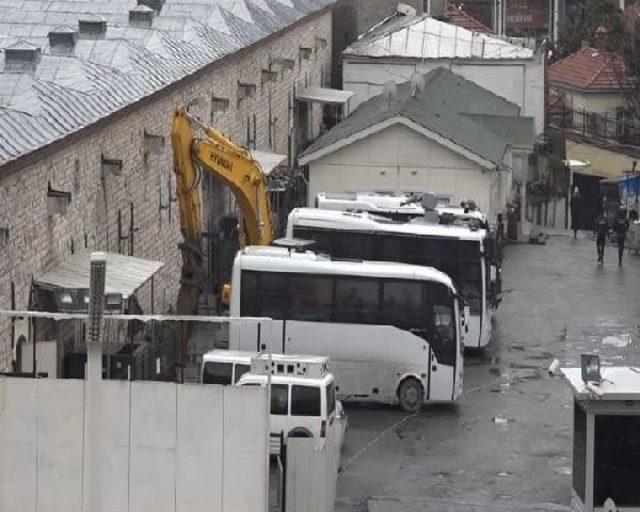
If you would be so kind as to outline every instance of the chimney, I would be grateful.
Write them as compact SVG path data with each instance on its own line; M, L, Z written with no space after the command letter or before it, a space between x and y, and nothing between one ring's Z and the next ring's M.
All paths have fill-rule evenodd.
M26 41L22 40L4 49L5 57L4 72L30 73L35 71L41 58L41 48Z
M102 39L105 37L107 29L107 22L103 19L81 19L78 21L79 29L79 37L82 39Z
M151 28L153 23L153 19L156 12L151 8L144 5L138 5L129 11L129 25L133 27L146 28Z
M138 0L138 5L140 5L148 7L154 10L156 14L159 14L164 4L165 0Z
M594 41L596 49L603 51L607 50L608 36L608 32L605 27L601 25L596 29Z
M72 28L64 26L65 27L59 27L53 30L48 33L49 49L50 53L58 55L63 54L72 54L74 50L76 42L78 38L78 32Z

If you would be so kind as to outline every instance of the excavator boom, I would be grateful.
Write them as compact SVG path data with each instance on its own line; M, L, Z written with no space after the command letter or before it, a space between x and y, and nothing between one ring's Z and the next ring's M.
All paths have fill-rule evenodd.
M273 239L273 230L267 183L258 163L252 158L249 152L235 144L212 127L204 125L190 115L184 106L177 105L174 112L171 131L176 189L180 215L180 222L184 240L180 245L182 256L181 282L177 303L177 312L184 315L195 314L200 294L207 288L207 281L202 250L202 207L199 186L202 172L209 172L225 183L233 192L242 214L240 236L240 247L247 242L252 245L269 245ZM186 347L188 336L188 326L184 323L178 327L178 381L182 381L182 369L186 360ZM196 136L196 130L202 133Z

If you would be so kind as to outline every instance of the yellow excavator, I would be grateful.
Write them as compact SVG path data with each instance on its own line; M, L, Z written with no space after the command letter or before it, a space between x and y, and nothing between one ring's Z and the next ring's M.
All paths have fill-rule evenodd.
M244 148L238 146L212 127L204 124L189 114L184 105L177 105L174 111L171 130L171 137L181 228L184 240L180 245L182 256L181 282L177 302L177 314L182 315L191 315L196 313L199 297L208 285L202 250L202 209L199 186L203 171L210 172L225 183L233 192L241 213L240 226L240 247L247 245L269 245L274 237L268 190L266 179L259 165ZM177 380L182 383L189 329L184 321L178 328Z

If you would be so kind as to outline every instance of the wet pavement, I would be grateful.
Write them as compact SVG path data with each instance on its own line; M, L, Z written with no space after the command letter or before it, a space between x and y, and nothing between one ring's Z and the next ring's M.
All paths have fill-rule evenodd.
M617 265L617 248L608 245L604 265L596 266L595 244L588 236L574 241L570 236L552 236L544 246L520 245L508 246L503 271L504 299L496 317L492 342L483 353L465 357L465 393L458 405L425 407L418 415L408 415L392 407L348 404L349 426L342 455L343 468L339 476L337 510L346 512L435 511L467 512L491 510L528 511L569 510L571 478L572 404L570 389L558 378L549 378L546 369L555 357L565 366L577 366L581 352L600 353L604 365L640 365L640 330L639 324L640 257L626 255L622 268Z

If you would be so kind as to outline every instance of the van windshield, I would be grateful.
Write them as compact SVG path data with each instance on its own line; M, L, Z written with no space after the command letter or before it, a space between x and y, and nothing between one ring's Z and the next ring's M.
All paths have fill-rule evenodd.
M236 383L240 380L241 376L250 371L250 365L240 364L236 364L235 368L234 383Z
M205 362L203 370L203 375L202 382L205 384L209 384L230 385L232 382L232 363Z

